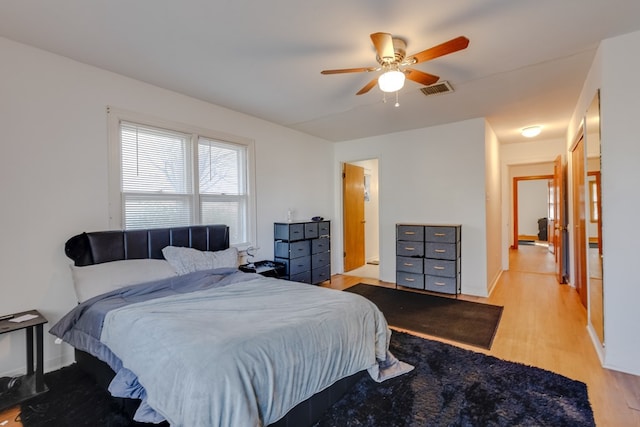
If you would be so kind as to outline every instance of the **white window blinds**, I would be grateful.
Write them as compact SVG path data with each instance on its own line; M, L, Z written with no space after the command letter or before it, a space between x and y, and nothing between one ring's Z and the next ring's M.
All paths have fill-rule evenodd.
M193 219L191 201L193 195L190 168L190 135L129 123L121 122L121 157L122 199L124 214L124 225L126 229L133 229L190 225Z
M247 222L247 192L246 177L247 153L246 146L217 141L200 137L198 144L199 186L200 214L204 223L222 223L230 225L230 241L247 241L246 228L240 225Z
M121 120L118 123L120 192L123 229L135 229L183 226L195 224L227 224L230 228L230 243L239 245L250 242L250 208L248 182L249 170L248 148L246 144L224 141L202 136L196 132L190 133Z

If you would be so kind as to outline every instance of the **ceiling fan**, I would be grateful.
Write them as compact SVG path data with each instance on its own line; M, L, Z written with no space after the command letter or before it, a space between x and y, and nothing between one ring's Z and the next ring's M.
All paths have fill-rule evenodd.
M388 33L378 32L370 35L372 41L376 51L376 59L380 66L342 69L324 70L320 74L332 74L366 72L382 71L381 75L373 79L357 92L357 96L367 93L377 84L383 92L396 92L403 87L405 78L423 85L430 85L438 81L440 77L412 68L407 68L413 65L433 59L467 48L469 41L466 37L462 36L453 39L410 56L406 56L406 43L402 38L394 37Z

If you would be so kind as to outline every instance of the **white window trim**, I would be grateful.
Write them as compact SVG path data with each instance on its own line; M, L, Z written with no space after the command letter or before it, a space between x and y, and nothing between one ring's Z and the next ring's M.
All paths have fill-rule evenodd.
M247 146L247 202L248 206L247 237L249 241L244 244L236 245L241 250L251 246L256 246L256 227L257 223L255 185L255 144L254 140L247 138L154 117L113 107L107 105L108 147L108 192L109 204L108 211L110 229L123 229L123 213L121 193L121 164L120 125L121 121L129 122L191 134L197 144L197 136ZM196 145L191 155L195 157Z

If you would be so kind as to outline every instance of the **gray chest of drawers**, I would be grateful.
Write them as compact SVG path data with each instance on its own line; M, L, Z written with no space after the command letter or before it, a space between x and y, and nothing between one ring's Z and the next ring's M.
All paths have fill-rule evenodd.
M461 290L461 225L404 224L396 224L396 286L402 286L431 291L457 295Z
M293 281L315 284L330 280L331 268L330 235L330 221L313 221L309 222L274 223L274 249L275 261L281 262L286 265L286 273L282 278Z

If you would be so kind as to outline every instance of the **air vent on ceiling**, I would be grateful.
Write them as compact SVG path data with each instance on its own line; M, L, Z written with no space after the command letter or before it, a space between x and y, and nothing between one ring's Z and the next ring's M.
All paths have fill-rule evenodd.
M446 81L441 81L431 85L424 87L420 89L426 96L428 96L446 93L453 92L454 90L450 83Z

